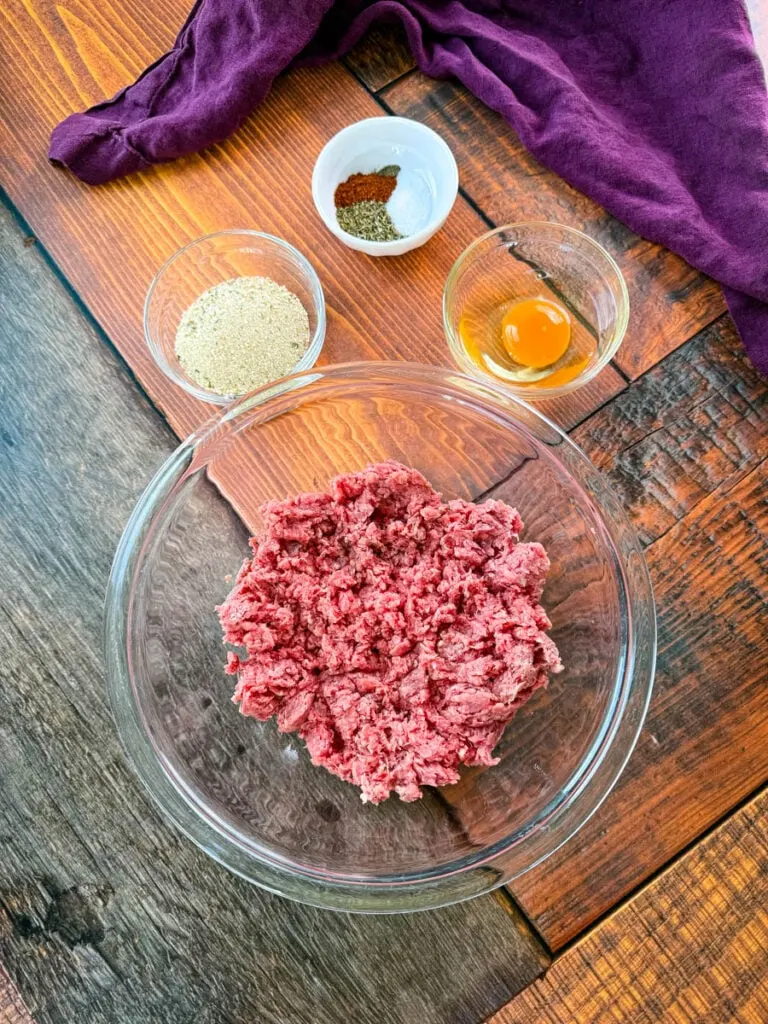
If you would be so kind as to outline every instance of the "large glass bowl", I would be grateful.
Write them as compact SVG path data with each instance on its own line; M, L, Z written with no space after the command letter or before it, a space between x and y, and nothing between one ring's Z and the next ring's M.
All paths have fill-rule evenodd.
M534 410L498 389L452 371L404 363L366 363L307 372L280 381L236 402L190 437L166 462L142 496L119 544L110 581L105 615L109 689L119 733L139 775L161 809L179 828L227 868L272 891L315 905L352 911L391 912L440 906L491 890L543 861L588 819L615 783L637 739L650 695L655 659L655 617L649 578L640 547L621 506L596 469L567 437ZM516 714L497 749L502 761L496 767L463 769L461 781L406 804L395 797L378 806L364 805L356 788L312 765L300 739L242 715L231 701L234 680L224 674L225 651L215 611L247 553L248 534L259 529L259 507L267 500L326 486L331 477L391 457L420 470L447 499L496 496L517 506L525 523L524 539L543 542L553 565L543 598L566 669Z

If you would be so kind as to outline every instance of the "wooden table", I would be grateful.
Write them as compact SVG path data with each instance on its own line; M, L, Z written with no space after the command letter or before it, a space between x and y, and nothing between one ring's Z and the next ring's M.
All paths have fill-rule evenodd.
M286 75L236 138L205 153L102 188L89 189L45 161L48 131L60 118L116 91L169 45L186 12L187 0L5 0L0 15L0 150L7 205L0 209L0 483L5 502L0 531L0 959L0 1021L47 1024L106 1022L410 1024L493 1021L746 1021L768 1021L768 836L764 784L768 775L766 477L768 388L747 362L716 285L665 250L639 238L533 161L505 125L453 83L429 81L414 69L397 31L377 29L343 64ZM582 227L613 253L626 273L632 301L631 328L616 359L591 386L546 407L612 480L645 543L661 625L657 682L649 717L629 766L606 804L565 848L503 892L449 910L396 918L351 918L299 907L250 887L222 870L158 818L123 759L105 701L100 635L102 598L112 552L133 503L162 458L209 413L160 375L144 349L139 311L157 265L184 242L207 231L238 225L266 229L300 246L319 269L330 309L326 361L404 357L446 364L439 300L447 270L464 246L490 224L539 217ZM314 156L334 131L361 117L390 112L423 120L443 133L459 160L462 194L444 230L424 248L395 261L374 260L351 253L324 231L312 207L309 183Z

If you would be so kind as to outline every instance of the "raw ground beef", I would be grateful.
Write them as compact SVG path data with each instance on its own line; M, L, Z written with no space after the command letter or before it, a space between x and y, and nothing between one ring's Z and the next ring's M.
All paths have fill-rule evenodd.
M281 732L299 732L314 763L361 787L363 801L383 802L393 790L406 802L420 798L422 785L441 786L458 781L458 764L494 765L493 749L516 710L562 666L555 645L545 632L551 625L539 601L550 562L541 544L517 542L523 524L516 510L497 500L477 505L459 500L445 503L418 472L391 461L333 479L329 493L305 494L263 506L264 531L250 542L254 554L241 568L234 588L218 611L226 642L245 649L247 657L229 653L227 671L238 676L234 697L243 713L265 721L275 714Z

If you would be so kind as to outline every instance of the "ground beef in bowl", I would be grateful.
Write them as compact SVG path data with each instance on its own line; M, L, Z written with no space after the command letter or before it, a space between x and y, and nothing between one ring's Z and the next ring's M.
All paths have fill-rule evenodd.
M363 801L382 802L394 791L406 802L420 798L423 786L441 786L458 781L458 765L494 765L493 750L517 709L562 666L556 647L546 633L551 624L539 602L550 563L542 545L518 541L523 525L516 510L501 502L444 501L419 472L391 461L333 479L328 493L309 493L263 506L264 532L251 540L252 556L241 568L234 588L218 611L226 642L245 650L246 655L229 654L227 671L238 676L234 697L243 714L266 720L275 715L281 732L299 732L314 763L360 787Z

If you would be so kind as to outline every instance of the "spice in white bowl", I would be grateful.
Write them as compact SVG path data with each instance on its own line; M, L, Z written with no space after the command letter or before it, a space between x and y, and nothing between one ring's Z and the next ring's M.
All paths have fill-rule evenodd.
M370 173L354 173L336 187L334 194L337 220L341 228L355 237L371 241L393 241L402 237L392 221L386 205L397 188L397 178L400 168L396 165L388 165L379 171Z
M244 276L223 281L206 290L184 312L178 325L175 342L176 354L184 370L198 385L222 395L243 394L289 373L307 349L310 341L309 315L300 299L290 290L267 277Z

